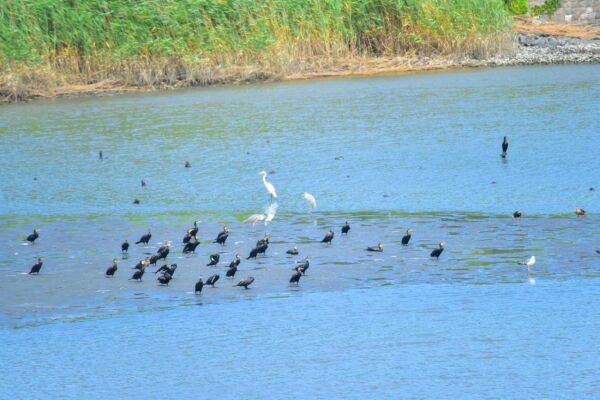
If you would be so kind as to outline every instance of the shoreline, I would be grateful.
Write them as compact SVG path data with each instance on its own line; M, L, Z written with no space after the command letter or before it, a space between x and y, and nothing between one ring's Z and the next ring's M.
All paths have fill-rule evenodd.
M276 82L336 77L369 76L455 69L506 66L575 64L600 64L600 28L588 26L547 23L536 25L526 18L520 18L515 21L515 31L516 35L511 53L481 59L447 56L422 56L416 55L389 57L360 57L348 59L339 59L324 66L308 65L303 71L284 74L272 71L264 71L254 67L235 67L226 68L217 76L200 85L180 84L171 85L163 84L152 86L136 86L112 80L105 80L88 84L69 84L43 90L32 91L23 96L0 92L0 103L14 103L36 99L101 95L164 90L234 84Z

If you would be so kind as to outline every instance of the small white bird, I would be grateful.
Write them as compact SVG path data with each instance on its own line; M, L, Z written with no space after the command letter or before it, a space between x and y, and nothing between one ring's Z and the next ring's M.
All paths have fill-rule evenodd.
M261 171L257 173L262 176L263 183L265 187L272 197L273 198L277 198L277 194L275 189L273 185L269 182L266 180L267 172L265 171Z
M520 261L517 263L520 265L526 265L529 271L531 271L531 267L536 263L536 259L535 256L531 256L528 260Z
M315 197L311 194L307 192L303 192L301 195L309 204L312 209L316 208L317 204Z

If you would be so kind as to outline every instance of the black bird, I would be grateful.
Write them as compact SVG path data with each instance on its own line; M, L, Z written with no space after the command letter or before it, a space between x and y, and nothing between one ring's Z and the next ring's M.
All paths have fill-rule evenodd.
M147 257L145 260L141 260L132 268L134 269L141 270L143 266L144 267L148 265L149 265L149 260Z
M226 273L226 277L231 278L233 278L235 275L237 271L237 265L230 265L230 266Z
M188 229L186 234L183 239L183 244L187 244L191 239L193 236L191 234L192 228Z
M239 265L241 261L240 255L238 254L236 254L235 258L231 262L229 265L229 268L236 267L236 269Z
M289 281L290 285L291 284L295 283L298 287L300 279L302 276L302 271L298 270L300 271L298 271L292 275Z
M248 277L238 282L239 283L235 286L243 287L248 290L248 286L252 284L254 282L254 278L252 277Z
M33 244L35 241L39 236L39 229L34 229L32 234L28 235L26 239L28 241Z
M141 182L141 186L144 187L146 186L146 183L144 179L142 179Z
M167 272L157 278L157 281L158 279L160 285L167 285L167 287L169 283L172 278L170 274Z
M108 276L113 277L118 268L117 265L118 261L117 259L113 259L113 264L107 269L105 274L107 278Z
M166 274L168 273L171 277L174 275L175 271L177 268L177 264L171 264L171 266L170 267L165 264L155 271L155 275L156 274L159 272L163 272L161 273Z
M501 156L502 158L506 158L508 146L509 144L505 135L502 144L502 152Z
M219 280L220 276L218 274L214 274L209 277L206 282L207 285L211 285L214 288L215 283Z
M342 226L341 231L342 235L347 235L349 231L351 228L348 221L345 221L345 224Z
M381 243L380 243L376 246L372 247L368 247L366 250L366 251L375 252L382 252L383 250L384 245Z
M206 264L206 266L216 266L218 263L220 259L220 255L218 254L213 254L209 256L210 258L210 263Z
M127 253L129 248L129 244L127 238L121 245L122 253Z
M196 282L195 287L195 294L200 294L202 291L204 284L202 278L201 278Z
M103 158L103 152L100 150L98 154L99 155L99 159L102 160Z
M264 243L256 247L257 253L258 254L266 255L266 251L268 248L268 241L266 242L262 242Z
M197 220L193 222L194 227L190 229L192 230L189 232L191 236L196 236L198 232L199 229L197 225L198 221Z
M135 198L133 202L133 204L140 204L140 200L137 198Z
M269 236L266 232L262 239L258 240L256 244L256 247L263 246L261 245L267 244L268 246L269 242Z
M145 272L146 265L144 264L140 269L140 270L135 271L131 278L128 280L136 280L140 282L142 281L142 278Z
M597 252L596 253L600 254L600 249L599 249L595 251Z
M149 242L152 236L150 230L149 230L147 234L142 235L139 241L136 242L136 244L140 244L141 243L145 245L147 245Z
M183 253L191 253L189 252L195 253L195 251L196 247L201 243L197 240L198 239L194 237L194 239L189 241L190 242L186 243L183 249Z
M157 255L159 255L159 260L162 259L166 259L166 258L170 252L170 249L171 241L167 240L164 245L160 247L157 251Z
M406 234L402 237L401 244L405 246L408 245L409 242L411 238L413 231L411 228L407 229Z
M334 236L334 232L331 230L329 230L325 235L321 242L323 243L327 243L331 244L332 240Z
M439 259L439 257L442 253L443 252L445 243L444 242L440 242L438 248L433 250L430 255L432 257L436 257L434 258Z
M299 254L298 247L295 245L293 248L286 251L286 254L293 255L297 255Z
M521 212L517 210L517 211L514 212L512 216L514 217L512 218L519 218L523 215L522 214Z
M217 237L214 242L214 243L218 243L222 245L225 245L225 241L226 241L230 232L230 230L228 227L224 227L223 231L219 233Z
M247 260L252 258L256 258L258 253L259 248L257 247L255 247L255 248L251 250L248 257L246 258Z
M191 166L190 162L188 161L186 161L184 166L186 167L184 168L190 168Z
M309 258L308 256L307 256L304 261L297 262L297 264L295 268L293 268L297 271L301 271L304 275L310 265Z
M150 265L155 265L160 258L162 256L158 253L151 255L148 259L149 266Z
M42 257L38 257L37 262L37 263L32 266L30 271L29 274L39 274L43 264L43 260Z

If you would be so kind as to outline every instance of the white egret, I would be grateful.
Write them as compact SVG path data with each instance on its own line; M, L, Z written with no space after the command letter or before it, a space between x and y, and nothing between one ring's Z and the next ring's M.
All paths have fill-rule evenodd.
M277 194L275 189L273 185L269 182L266 180L267 172L265 171L261 171L257 173L262 176L263 183L265 187L270 194L272 198L277 198Z
M308 202L310 207L314 209L315 207L316 209L317 203L315 197L311 194L307 192L303 192L302 194L301 192L302 197Z
M247 223L252 223L253 229L257 223L261 221L265 221L265 225L274 219L278 205L277 203L272 203L265 209L265 213L254 214L249 216L247 219L242 222Z

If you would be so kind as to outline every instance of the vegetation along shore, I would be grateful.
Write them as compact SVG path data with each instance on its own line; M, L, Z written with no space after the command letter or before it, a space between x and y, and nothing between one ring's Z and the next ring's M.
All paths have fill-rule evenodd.
M0 12L0 102L18 101L36 97L191 86L224 83L306 78L320 76L390 72L469 66L570 62L598 62L600 58L600 29L590 29L586 35L556 41L546 40L548 32L537 32L526 19L514 20L511 15L513 1L494 0L333 0L326 2L318 0L161 0L115 1L95 0L68 2L57 0L4 0Z

